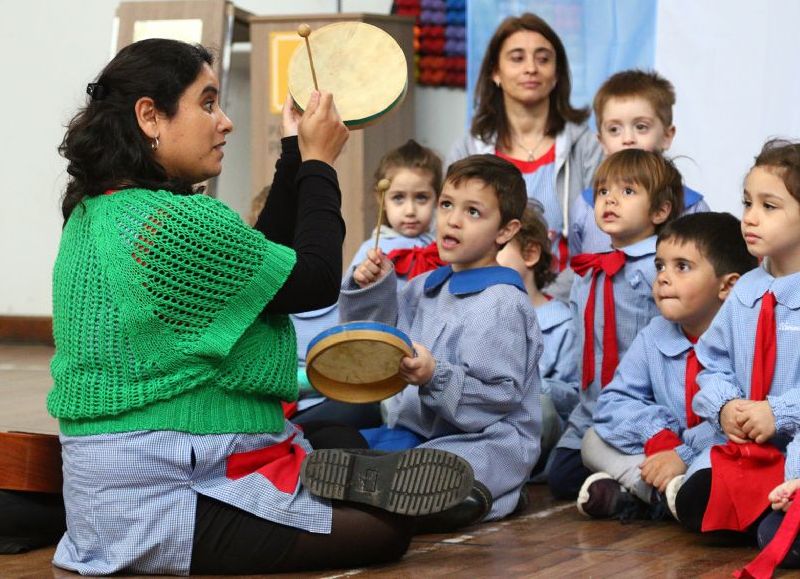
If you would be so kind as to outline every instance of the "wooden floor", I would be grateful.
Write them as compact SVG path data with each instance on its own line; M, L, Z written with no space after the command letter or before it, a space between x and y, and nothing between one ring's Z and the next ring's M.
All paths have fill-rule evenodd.
M731 573L748 562L757 553L753 547L718 544L706 537L686 533L675 523L651 523L639 522L623 525L615 521L591 521L580 516L572 504L552 500L544 486L529 486L531 502L526 512L514 518L497 523L479 525L456 534L419 536L413 543L405 557L397 563L379 567L291 575L312 578L367 577L531 577L535 578L592 577L646 578L651 577L731 577ZM48 362L53 350L45 347L0 345L0 426L7 430L28 428L38 431L54 431L55 426L43 410L46 393L50 385ZM0 555L0 578L37 579L47 577L74 579L79 576L51 567L52 547L21 555ZM800 573L781 571L776 577L800 577Z

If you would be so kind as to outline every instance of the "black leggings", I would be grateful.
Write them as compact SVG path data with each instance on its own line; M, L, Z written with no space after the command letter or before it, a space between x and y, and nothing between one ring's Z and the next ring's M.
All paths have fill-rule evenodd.
M414 529L414 519L361 505L333 503L332 530L330 534L315 534L265 520L222 502L198 494L191 566L191 574L254 574L278 572L293 572L352 567L390 562L400 558L408 549ZM326 422L311 422L303 425L304 435L314 448L367 448L366 443L357 430L347 426Z
M710 499L712 480L712 469L708 468L699 470L683 482L677 494L675 504L676 510L680 523L688 529L695 532L701 532L703 519ZM732 531L714 531L704 534L723 540L740 540L753 538L760 523L770 510L768 508L755 522L742 532Z
M340 568L348 568L389 562L399 559L407 551L413 532L413 519L360 505L334 504L331 534L315 534L265 520L224 503L198 494L191 566L191 574L255 574L279 572L293 572Z

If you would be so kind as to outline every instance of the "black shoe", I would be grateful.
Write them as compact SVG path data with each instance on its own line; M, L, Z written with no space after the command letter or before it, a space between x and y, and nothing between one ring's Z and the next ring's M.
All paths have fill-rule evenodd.
M593 518L607 518L619 515L623 507L624 497L627 493L621 485L607 473L599 472L593 474L585 480L579 492L576 502L577 509L580 513Z
M473 472L470 464L457 455L437 449L415 449L388 453L359 449L354 451L343 449L321 449L310 453L303 462L300 476L302 482L314 496L361 503L399 514L414 516L437 513L458 505L468 496L473 486Z
M665 496L655 491L649 504L637 498L631 493L627 493L621 509L617 517L621 523L625 524L635 520L639 520L660 521L672 518Z
M442 512L415 518L415 534L447 533L478 523L490 512L493 502L492 496L488 488L478 481L474 481L470 494L459 504Z

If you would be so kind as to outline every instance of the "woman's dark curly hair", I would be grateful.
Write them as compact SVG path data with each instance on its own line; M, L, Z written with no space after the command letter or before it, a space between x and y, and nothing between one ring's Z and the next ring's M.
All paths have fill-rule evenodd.
M69 122L65 136L58 149L60 154L67 159L69 179L62 201L62 212L65 222L76 206L85 198L97 196L108 190L123 187L139 187L149 189L166 189L178 194L194 194L193 184L171 178L155 159L150 141L140 128L135 113L135 103L142 97L152 98L158 111L171 119L177 113L179 101L184 92L197 78L204 64L213 65L213 55L204 47L166 39L148 39L126 46L108 64L96 79L97 86L89 102Z

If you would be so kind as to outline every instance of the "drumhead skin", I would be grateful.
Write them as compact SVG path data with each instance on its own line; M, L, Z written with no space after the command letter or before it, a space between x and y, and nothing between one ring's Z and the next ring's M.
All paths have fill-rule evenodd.
M306 359L306 371L310 384L322 394L332 399L352 403L365 403L378 401L390 397L404 388L407 384L398 374L400 360L406 356L414 356L411 340L402 332L391 326L375 322L351 322L335 326L322 332L309 343Z
M313 31L308 38L310 45L319 88L333 94L337 109L344 123L352 129L361 128L373 122L402 103L406 95L408 80L407 62L402 49L390 35L378 27L362 22L341 22L328 25ZM304 41L298 47L289 62L288 88L298 108L303 111L314 87L306 46Z

